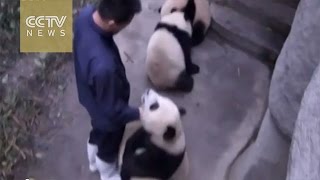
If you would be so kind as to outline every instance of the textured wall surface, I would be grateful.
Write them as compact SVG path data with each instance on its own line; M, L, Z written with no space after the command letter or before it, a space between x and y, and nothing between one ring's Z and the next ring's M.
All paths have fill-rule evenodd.
M296 123L292 141L290 159L288 166L288 173L287 180L319 180L320 178L320 116L319 106L320 104L320 67L319 65L312 79L305 92L301 105L300 111L298 115L298 118Z
M320 0L302 0L299 5L294 19L291 31L281 51L277 61L271 82L269 97L268 111L267 111L255 142L248 147L232 166L228 180L269 180L271 179L280 180L288 178L288 180L320 180L319 174L320 170L319 165L319 154L320 143L319 136L320 128L319 121L320 117L319 108L319 85L320 73L313 75L320 61L320 25L319 21L320 17ZM299 118L292 145L291 155L289 150L292 136L297 118ZM300 110L300 104L304 95L304 99ZM309 83L313 76L315 76L311 84ZM308 86L306 94L304 93ZM289 171L286 170L289 165ZM288 161L290 155L289 164Z
M303 94L320 59L320 50L319 46L320 42L320 25L319 21L320 17L320 0L302 0L298 7L296 15L293 22L292 29L287 40L284 45L277 62L271 83L269 99L269 108L271 113L274 118L276 124L286 136L291 137L294 127Z

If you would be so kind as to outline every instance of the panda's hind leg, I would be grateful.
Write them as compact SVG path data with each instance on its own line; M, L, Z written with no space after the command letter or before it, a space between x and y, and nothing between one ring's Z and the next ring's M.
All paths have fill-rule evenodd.
M203 42L203 41L205 37L205 26L203 22L199 21L197 21L193 26L192 41L192 45L195 46L196 46Z
M182 91L187 92L191 92L193 88L194 84L194 81L192 77L190 76L192 75L187 74L187 72L186 71L182 71L178 77L175 84L175 88Z

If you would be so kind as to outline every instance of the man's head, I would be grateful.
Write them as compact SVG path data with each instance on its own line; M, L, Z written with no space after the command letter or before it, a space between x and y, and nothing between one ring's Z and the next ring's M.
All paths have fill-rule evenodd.
M141 10L141 4L140 0L100 0L97 7L97 11L101 19L101 24L104 28L109 30L115 33L117 33L127 26L131 21L135 14L139 13Z

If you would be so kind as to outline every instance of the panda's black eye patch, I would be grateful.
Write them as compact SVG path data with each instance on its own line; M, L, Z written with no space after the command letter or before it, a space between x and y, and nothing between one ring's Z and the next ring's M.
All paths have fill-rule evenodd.
M176 7L175 9L174 7L171 11L172 14L173 12L177 11Z
M159 104L160 103L156 102L154 103L150 106L150 110L155 110L159 108Z

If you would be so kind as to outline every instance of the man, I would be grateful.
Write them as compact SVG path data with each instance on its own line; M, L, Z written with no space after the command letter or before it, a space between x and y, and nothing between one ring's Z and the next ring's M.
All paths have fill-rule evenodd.
M86 108L91 118L92 129L90 133L87 147L89 163L89 167L92 172L97 170L100 172L101 180L115 180L120 178L116 168L116 160L126 123L139 119L140 115L139 109L128 106L130 90L130 86L126 77L125 69L120 57L117 47L113 39L113 35L117 33L127 26L135 15L141 11L141 7L140 0L101 0L96 7L90 5L82 9L75 21L74 34L74 51L76 80L79 98L80 103Z

